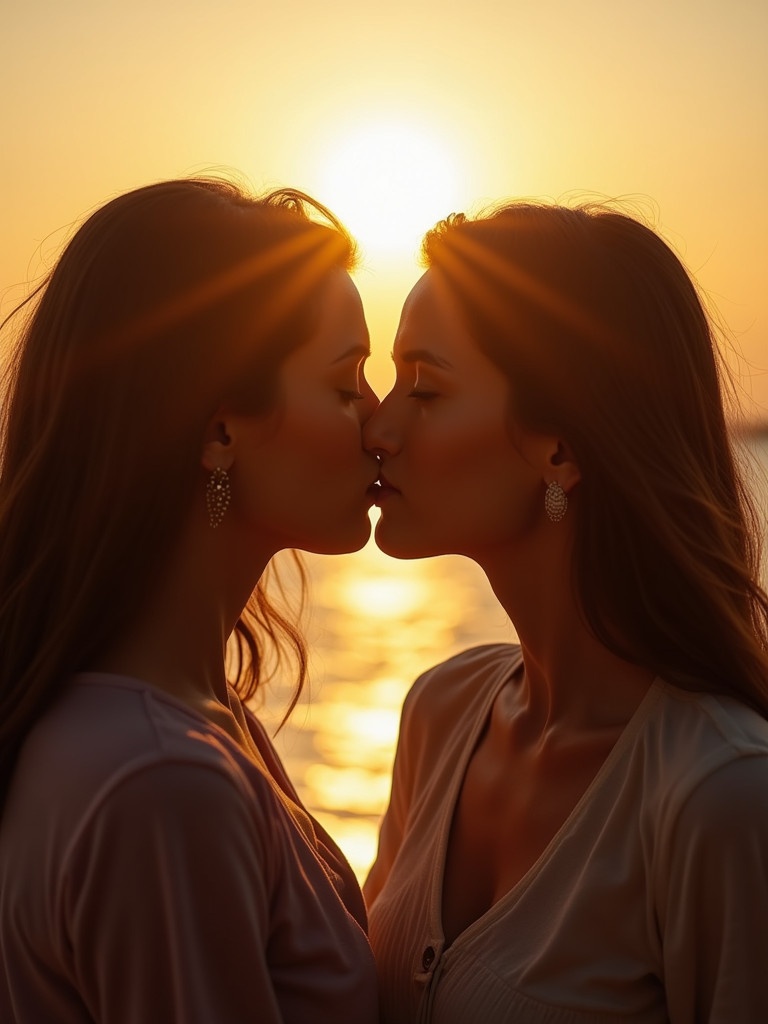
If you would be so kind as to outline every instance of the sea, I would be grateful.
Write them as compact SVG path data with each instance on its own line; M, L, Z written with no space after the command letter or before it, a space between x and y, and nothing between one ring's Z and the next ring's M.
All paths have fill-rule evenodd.
M308 603L303 622L310 648L309 682L294 712L274 737L277 749L305 805L340 845L362 883L375 856L379 823L387 803L402 701L415 678L426 668L467 647L481 643L515 641L514 628L496 600L482 571L470 560L455 555L401 562L383 555L371 540L360 552L339 556L303 555L309 578ZM763 516L763 531L768 547L768 433L756 431L739 443ZM277 729L291 695L292 679L288 673L272 680L257 711L272 733Z

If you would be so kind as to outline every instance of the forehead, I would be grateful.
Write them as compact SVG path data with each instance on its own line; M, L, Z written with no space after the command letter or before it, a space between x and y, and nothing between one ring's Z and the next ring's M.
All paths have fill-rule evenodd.
M333 361L353 347L368 347L368 332L361 299L358 290L346 271L338 270L330 274L321 294L317 330L304 348L308 348L318 355L324 355Z
M344 270L338 269L330 272L322 289L321 310L324 318L341 318L358 319L363 317L363 311L362 302L357 288L348 273Z
M428 270L418 281L408 296L404 305L394 345L393 354L397 359L413 348L426 348L449 359L477 350L469 334L464 327L457 304L444 280L432 270Z

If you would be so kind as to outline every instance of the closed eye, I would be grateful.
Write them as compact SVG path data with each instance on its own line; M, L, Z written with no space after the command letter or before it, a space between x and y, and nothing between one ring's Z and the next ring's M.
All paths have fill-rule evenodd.
M417 399L423 401L428 401L438 397L439 393L440 392L423 389L414 388L408 393L407 397Z
M355 390L337 389L339 394L344 401L348 402L362 400L364 396L361 392Z

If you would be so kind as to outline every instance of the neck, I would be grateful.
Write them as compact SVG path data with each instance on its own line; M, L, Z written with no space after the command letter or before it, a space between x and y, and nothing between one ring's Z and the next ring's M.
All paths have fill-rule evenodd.
M520 565L517 559L514 565L497 562L484 567L493 590L515 627L523 652L524 668L520 706L533 733L543 733L550 729L583 730L621 726L631 717L652 681L654 672L625 660L597 640L586 625L572 589L569 562L540 560L536 565Z
M225 662L227 641L265 568L271 552L249 552L232 530L213 529L197 520L184 533L148 600L119 641L94 668L140 678L177 697L195 704L213 700L228 706Z

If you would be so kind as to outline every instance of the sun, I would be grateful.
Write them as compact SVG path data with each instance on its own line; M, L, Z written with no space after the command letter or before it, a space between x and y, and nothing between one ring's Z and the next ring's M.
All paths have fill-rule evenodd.
M357 240L367 257L396 257L417 253L423 235L435 222L461 207L460 178L457 156L429 128L399 120L379 120L349 129L329 146L320 173L320 197L339 216Z

